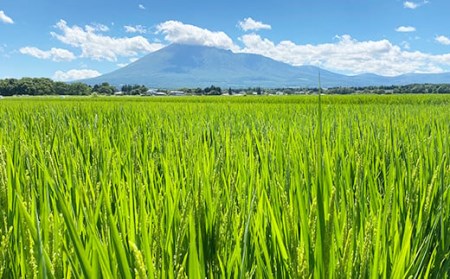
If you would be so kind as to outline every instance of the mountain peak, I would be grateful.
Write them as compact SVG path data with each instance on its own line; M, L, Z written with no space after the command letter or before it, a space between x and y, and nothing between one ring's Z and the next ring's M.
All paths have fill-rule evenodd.
M226 88L231 87L239 88L252 87L276 88L285 87L317 87L319 68L312 66L301 66L297 67L256 54L234 53L232 51L209 46L190 44L179 44L175 43L147 55L131 64L112 72L99 77L84 81L89 84L95 84L106 82L119 87L124 84L139 84L155 88L186 88L205 87L213 85ZM365 75L349 76L334 73L320 69L322 86L328 87L407 84L421 81L414 80L420 77L424 82L437 83L444 83L450 80L448 75L425 75L400 76L396 79L392 77L383 77L369 74Z

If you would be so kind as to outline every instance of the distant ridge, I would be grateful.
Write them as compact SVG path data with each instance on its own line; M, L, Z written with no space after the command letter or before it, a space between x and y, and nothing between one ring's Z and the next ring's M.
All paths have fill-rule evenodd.
M450 83L450 73L434 74L407 74L394 77L386 77L373 74L365 74L353 76L348 76L327 71L314 66L294 66L259 55L254 54L236 53L218 48L194 45L173 44L148 55L124 67L101 76L83 81L89 84L95 84L106 82L119 87L124 84L140 84L155 88L194 88L198 87L202 88L212 85L223 87L232 87L236 88L255 87L275 88L288 87L317 87L319 69L321 73L321 82L323 87L355 86L376 86L403 85L415 83Z

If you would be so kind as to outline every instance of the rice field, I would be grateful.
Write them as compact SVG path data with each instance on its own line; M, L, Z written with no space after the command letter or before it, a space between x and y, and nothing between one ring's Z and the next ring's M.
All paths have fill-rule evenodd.
M450 95L403 95L399 96L322 96L320 105L317 96L242 97L120 98L3 98L0 102L0 278L429 278L450 278Z

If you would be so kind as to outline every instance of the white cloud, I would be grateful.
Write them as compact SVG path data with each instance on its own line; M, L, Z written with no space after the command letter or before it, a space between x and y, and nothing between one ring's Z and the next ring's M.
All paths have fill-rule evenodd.
M139 25L134 26L130 26L126 25L128 26L124 26L125 31L128 33L138 33L143 34L147 33L147 28L145 26Z
M121 68L126 66L130 64L131 63L135 62L136 61L140 59L138 58L134 57L129 59L129 63L120 63L116 65Z
M36 58L43 59L50 59L57 62L64 61L71 61L75 59L75 55L71 52L67 50L58 48L51 48L50 50L46 51L40 49L35 47L24 47L19 50L21 52L20 53L32 56Z
M263 29L271 29L271 26L267 24L265 24L259 21L256 21L250 17L249 18L245 18L243 21L239 21L238 25L241 29L245 31L249 31L251 30L255 31Z
M138 8L139 6L139 9L144 10L147 8L142 4L139 4Z
M438 36L434 39L441 44L446 45L450 45L450 38L449 38L445 36L442 35Z
M403 41L401 44L404 49L408 50L412 47L410 47L410 43L406 41Z
M12 24L14 23L13 19L6 15L4 11L2 10L0 10L0 22L6 23L8 24Z
M406 0L403 4L405 8L412 9L416 9L419 5L413 2L407 1Z
M109 27L105 25L97 23L93 23L95 24L87 25L86 24L85 29L90 32L105 32L109 31Z
M329 43L314 45L308 44L302 45L296 44L290 41L282 41L277 44L256 34L247 34L240 38L245 47L241 50L242 52L259 54L293 65L315 65L330 70L348 74L373 73L390 76L414 72L419 73L428 73L443 72L445 68L450 67L450 54L442 55L435 55L414 51L407 51L387 40L371 41L358 41L347 35L337 36L337 41L333 43Z
M177 21L167 21L160 24L156 26L157 33L161 33L165 35L164 39L174 44L175 43L197 45L201 45L221 48L226 49L235 50L239 49L233 42L233 41L228 35L223 32L216 32L201 28L193 25L185 24L181 22Z
M417 3L419 2L405 1L403 3L404 8L411 9L415 9L421 6L429 3L429 1L428 0L424 0L424 1Z
M85 79L89 78L93 78L101 75L101 73L95 70L85 69L80 70L74 69L73 69L66 72L62 71L58 71L54 73L53 78L54 80L61 81L69 81Z
M145 38L141 36L116 38L103 35L98 33L98 27L87 26L84 29L75 25L71 27L67 25L66 21L60 20L55 26L61 33L51 32L51 35L60 41L73 47L80 48L82 52L81 57L90 58L96 60L100 60L117 61L118 56L127 56L125 57L135 56L141 53L147 53L155 51L163 47L164 45L157 43L151 43Z
M162 34L166 42L209 46L227 49L237 52L260 54L292 65L313 65L337 72L348 74L373 73L390 76L413 72L418 73L430 73L441 72L450 69L450 54L436 55L415 51L410 51L408 41L397 45L386 39L369 41L359 41L348 35L336 36L336 40L330 43L314 44L299 44L289 41L274 42L255 33L246 34L239 38L242 48L235 44L226 33L218 31L212 31L177 21L166 21L156 26L156 34ZM52 32L53 36L62 42L73 47L79 48L82 52L81 56L99 60L117 61L120 57L128 57L131 64L139 56L163 47L163 43L151 43L142 36L116 38L103 35L100 27L91 27L68 26L66 22L62 20L56 24L57 32ZM72 76L86 70L74 70L75 72L55 72L55 77L66 80L70 79L69 74ZM450 39L444 36L439 36L434 39L441 43L450 45ZM37 51L38 55L55 59L44 51ZM400 26L397 30L411 30L411 26ZM117 65L122 67L127 64L122 59ZM94 75L101 74L95 71L90 73Z
M404 32L402 33L409 32L415 32L416 30L416 28L411 26L401 26L395 29L397 30L394 31L400 32Z

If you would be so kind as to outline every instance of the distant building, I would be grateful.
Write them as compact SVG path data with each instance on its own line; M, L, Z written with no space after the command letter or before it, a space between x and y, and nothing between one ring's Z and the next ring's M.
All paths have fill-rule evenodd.
M155 89L150 89L143 95L146 96L165 96L168 95L164 92L158 91Z
M181 91L170 91L169 94L171 96L185 96L186 94L185 92Z

